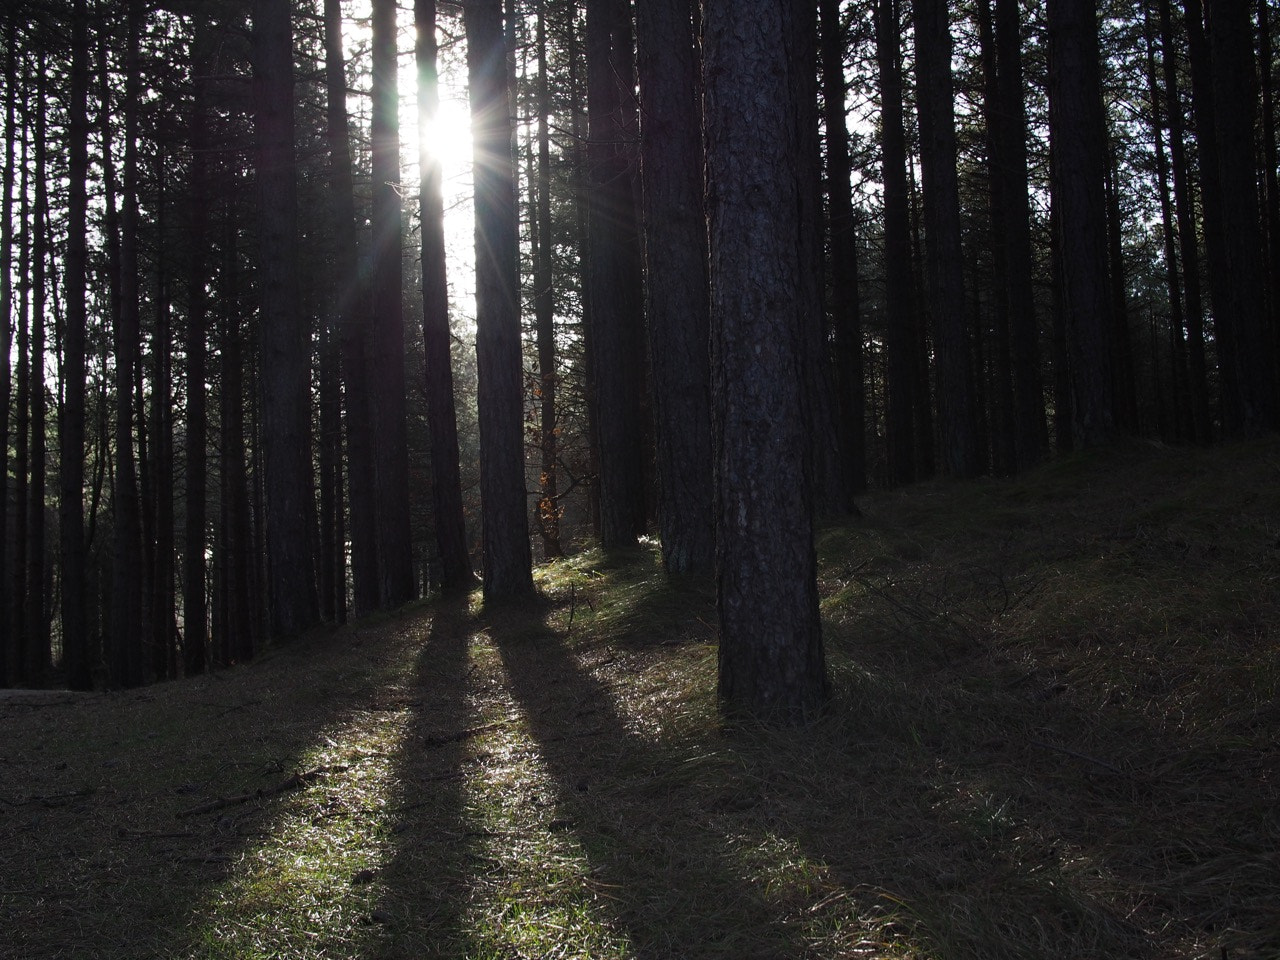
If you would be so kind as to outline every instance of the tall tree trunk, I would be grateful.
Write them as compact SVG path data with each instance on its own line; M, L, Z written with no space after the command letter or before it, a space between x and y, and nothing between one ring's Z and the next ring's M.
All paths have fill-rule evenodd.
M23 86L21 154L19 168L19 238L18 275L20 279L17 324L17 361L14 403L15 409L13 520L12 555L11 565L13 582L10 627L7 646L8 674L11 683L19 683L25 678L28 612L28 510L30 455L30 381L31 237L29 150L30 132L28 97L29 69L23 68Z
M1162 228L1166 286L1169 300L1168 323L1171 374L1172 416L1171 430L1167 431L1169 438L1179 440L1194 439L1192 405L1184 330L1183 291L1177 252L1177 241L1170 187L1169 162L1164 143L1164 104L1155 63L1155 40L1150 8L1148 3L1143 9L1148 90L1152 109L1152 127Z
M1280 159L1277 155L1276 109L1274 83L1273 42L1271 27L1270 0L1257 0L1259 74L1262 95L1261 138L1263 183L1265 202L1264 209L1267 243L1267 259L1265 265L1267 280L1268 303L1266 338L1272 366L1280 360L1280 280Z
M1116 427L1111 342L1113 323L1107 281L1107 216L1104 187L1106 176L1106 135L1100 88L1096 3L1076 0L1048 0L1050 121L1055 169L1053 185L1064 279L1063 290L1073 398L1073 430L1076 440L1088 446L1110 439Z
M790 48L799 35L790 4L708 0L703 8L704 54L703 69L710 253L713 395L716 453L718 599L720 623L719 694L724 711L784 723L800 723L817 716L827 694L818 608L801 376L805 329L801 266L802 147L795 119L801 113L793 71L811 68Z
M45 557L46 535L46 511L47 398L44 372L45 368L47 310L46 267L49 255L47 165L48 152L45 103L48 90L45 57L38 56L34 130L35 172L35 191L32 231L30 397L30 477L28 512L27 628L25 678L28 686L39 687L45 685L50 653L47 613L47 587Z
M368 298L360 277L354 196L346 98L347 93L340 0L324 0L327 101L327 136L330 155L329 184L338 290L336 309L341 330L342 374L345 387L345 415L354 607L357 615L369 613L379 606L377 529L372 414L369 384L371 371L367 357L369 329Z
M13 132L4 139L3 194L0 200L0 359L0 502L0 624L10 638L0 644L0 686L10 686L12 681L9 654L14 635L10 615L10 580L5 574L9 567L9 483L10 407L12 394L13 302L13 192L15 184L17 113L17 33L18 11L11 7L5 18L6 51L4 80L5 98L5 130Z
M916 376L913 367L914 312L909 200L906 172L906 147L902 111L902 80L900 62L900 31L896 0L876 0L876 44L881 98L882 176L884 187L884 209L886 310L887 394L886 434L889 457L889 483L894 486L910 483L916 478L915 395Z
M631 48L616 45L617 21L622 14L619 0L588 0L586 7L586 53L588 80L587 298L590 315L589 337L597 413L602 544L607 550L634 545L644 517L643 465L640 397L642 377L642 286L636 254L637 228L630 153L627 142L630 135L623 77L631 75Z
M915 23L917 88L926 227L927 263L937 371L937 398L944 474L966 479L980 472L975 435L974 393L966 327L963 265L951 65L952 48L947 0L914 0Z
M260 590L254 572L255 549L250 490L246 459L245 403L243 381L244 354L240 321L242 315L239 278L238 230L233 202L227 204L220 292L222 311L220 362L221 383L220 432L220 461L222 550L226 567L226 576L222 586L225 613L223 651L224 661L244 662L253 656L258 636L256 610Z
M188 227L190 242L187 284L186 373L186 495L183 591L183 662L186 675L201 674L209 664L208 638L207 567L205 556L208 538L207 399L208 306L206 288L208 281L208 206L212 199L209 183L210 124L209 78L214 62L210 22L202 15L195 23L192 45L193 101L189 130L190 147Z
M464 9L471 105L474 160L478 392L480 438L484 597L488 601L529 595L533 592L523 454L523 411L518 269L518 213L512 143L511 109L506 80L506 53L501 0L473 0Z
M538 362L537 385L539 446L541 459L540 484L541 494L537 508L537 519L545 558L563 557L560 533L560 520L557 409L557 392L559 377L556 366L554 263L553 227L551 210L550 97L546 0L540 0L537 16L536 39L538 75L536 90L538 120L536 165L531 156L530 169L531 194L530 230L533 253L534 310Z
M139 355L138 224L137 178L137 106L139 99L139 45L143 12L140 0L130 0L127 17L124 175L119 237L119 305L115 337L116 365L116 485L115 500L111 660L114 683L128 688L146 681L141 653L143 596L140 572L142 561L141 509L134 449L134 418L132 397Z
M313 497L309 432L309 336L298 303L297 199L294 148L294 121L291 10L288 0L255 0L253 11L256 161L260 216L259 259L261 271L261 358L270 613L272 635L291 638L314 624L319 619L317 597L307 499Z
M714 567L714 532L706 237L701 178L702 162L697 97L697 64L691 0L654 0L637 6L638 69L643 117L641 130L646 313L652 366L659 489L659 516L664 566L669 573L710 573Z
M1027 149L1027 127L1018 0L995 0L995 34L998 112L1001 119L998 129L999 160L995 174L1001 181L1001 215L999 228L1008 278L1003 293L1007 306L1013 372L1016 467L1022 471L1039 463L1048 447L1039 330L1032 284L1034 273L1031 241Z
M1234 355L1234 330L1230 321L1231 279L1219 153L1215 97L1208 37L1205 31L1204 12L1201 0L1184 0L1185 22L1188 41L1188 56L1192 85L1192 100L1196 145L1198 149L1205 250L1205 261L1214 325L1214 344L1219 372L1218 383L1219 416L1223 431L1231 433L1238 431L1241 420L1236 364L1226 359ZM1192 331L1192 353L1195 354L1195 335Z
M1116 423L1119 428L1128 433L1136 433L1139 427L1136 376L1134 368L1133 345L1127 289L1127 273L1123 248L1123 223L1120 204L1119 161L1115 136L1108 128L1107 164L1104 185L1107 214L1107 246L1109 269L1109 289L1112 302L1112 368Z
M1179 93L1178 73L1170 0L1157 0L1159 7L1162 65L1169 122L1171 168L1185 303L1188 375L1194 440L1206 444L1212 436L1204 329L1204 311L1201 284L1197 221L1191 189L1191 180L1186 153L1183 108Z
M841 20L839 0L820 0L822 81L827 141L827 192L830 223L829 251L831 296L830 305L835 342L836 397L840 469L845 485L845 495L851 504L853 495L866 491L866 408L864 391L863 344L856 228L851 191L851 163L846 112L847 89L844 59L848 40Z
M86 347L87 219L89 44L87 0L73 0L71 31L72 58L69 97L67 233L65 267L66 315L63 337L63 413L59 425L60 498L59 520L62 568L61 608L63 661L70 689L87 690L92 688L88 640L86 550L84 525ZM8 344L0 352L8 368ZM7 304L2 323L8 324ZM3 535L3 524L0 520L0 539Z
M1258 111L1258 90L1251 18L1246 6L1234 0L1210 0L1207 4L1219 164L1230 284L1227 303L1214 305L1220 327L1229 328L1231 336L1219 364L1234 367L1237 421L1226 424L1228 431L1249 436L1278 426L1274 355L1269 338L1264 295L1265 284L1255 150L1255 128Z
M379 601L384 608L399 607L413 598L412 549L409 498L404 329L402 301L402 207L400 197L396 0L373 0L372 218L372 326L370 379L373 389L377 529L379 548Z
M451 354L451 337L448 304L441 167L438 152L427 138L434 125L439 103L437 64L437 0L416 0L419 129L420 185L420 212L422 261L423 327L426 362L426 389L432 472L432 487L436 542L440 558L442 591L449 594L467 591L474 580L467 540L461 488L459 447Z

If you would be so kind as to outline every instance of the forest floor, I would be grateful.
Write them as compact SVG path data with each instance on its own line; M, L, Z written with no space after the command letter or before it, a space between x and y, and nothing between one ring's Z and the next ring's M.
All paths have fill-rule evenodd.
M1280 443L1268 441L1203 452L1136 445L1060 460L1018 480L924 485L863 499L864 518L822 530L819 541L824 628L834 695L828 715L802 731L727 728L716 718L714 589L665 579L651 549L623 559L591 552L539 569L539 603L484 611L475 597L319 632L239 668L131 692L0 698L0 956L8 958L668 958L1151 958L1280 958Z

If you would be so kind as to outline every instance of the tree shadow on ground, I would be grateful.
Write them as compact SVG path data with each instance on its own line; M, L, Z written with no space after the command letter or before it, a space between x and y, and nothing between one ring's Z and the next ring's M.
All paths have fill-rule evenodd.
M471 754L467 745L477 719L469 696L471 620L464 600L445 600L436 606L427 641L417 654L413 682L412 715L393 767L394 795L387 799L391 807L386 833L392 853L375 878L379 888L377 904L364 919L370 929L360 955L388 960L428 960L432 958L465 956L464 908L469 896L475 844L465 813L464 780L482 758Z
M302 790L322 787L330 775L314 759L315 746L354 715L379 707L398 668L399 652L380 632L399 628L385 624L318 631L247 666L135 691L107 694L4 719L3 766L12 771L0 792L8 811L0 821L0 928L5 931L0 955L28 958L63 956L85 950L97 957L199 956L218 951L210 904L251 853L271 834L279 808Z

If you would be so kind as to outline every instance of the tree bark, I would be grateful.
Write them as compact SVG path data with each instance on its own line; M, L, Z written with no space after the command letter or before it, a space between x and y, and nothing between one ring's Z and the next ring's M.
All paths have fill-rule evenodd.
M1096 3L1073 0L1048 0L1050 125L1055 168L1053 185L1064 281L1063 291L1072 391L1073 431L1076 441L1089 446L1110 439L1116 430L1112 350L1112 305L1108 293L1105 129L1100 88Z
M45 101L48 92L46 62L42 53L37 60L34 136L35 170L35 192L32 230L30 392L30 467L27 545L27 626L25 680L28 686L39 687L45 685L50 653L47 608L48 586L45 567L46 523L45 500L46 496L47 406L45 371L47 308L46 268L49 256L47 162L48 151Z
M329 183L338 292L335 308L339 316L345 408L354 608L358 616L378 608L378 545L376 525L372 411L369 397L367 347L369 324L367 292L360 278L352 170L346 101L347 83L345 71L340 0L324 0L327 101L327 135L330 154Z
M927 270L931 298L937 377L937 401L941 432L941 449L944 475L959 478L973 477L980 471L975 435L974 393L966 327L963 264L951 66L952 48L947 0L915 0L913 6L915 22L917 90L920 127Z
M839 0L820 0L821 54L827 165L826 170L829 221L830 307L835 343L835 379L840 471L845 487L844 496L848 501L866 489L866 417L864 359L856 227L850 181L852 168L846 110L847 88L844 59L848 41L841 21Z
M506 79L506 53L501 0L473 0L464 10L471 101L475 183L477 344L483 540L483 583L486 602L529 595L533 592L523 456L523 412L518 270L518 212L512 150L511 108Z
M1171 170L1185 308L1188 378L1194 439L1199 443L1208 443L1212 436L1204 329L1204 310L1201 284L1197 221L1191 189L1191 179L1186 155L1184 114L1180 96L1170 0L1158 0L1163 73L1169 128Z
M1264 294L1266 279L1262 255L1263 251L1255 153L1255 127L1258 117L1258 88L1251 16L1246 6L1234 0L1208 0L1205 7L1208 14L1219 167L1229 283L1226 303L1214 304L1219 325L1231 331L1219 364L1234 367L1235 400L1228 409L1237 415L1224 425L1231 434L1253 435L1274 429L1277 425L1276 389Z
M475 582L467 542L461 486L447 287L441 164L427 137L438 111L437 43L436 39L437 7L435 0L416 0L419 130L420 182L420 215L422 246L423 328L426 359L427 416L430 439L436 541L441 563L441 589L447 594L464 592Z
M294 637L318 621L318 605L307 499L314 497L309 439L309 337L298 303L296 220L297 216L291 12L288 0L255 0L253 12L254 81L256 160L259 196L259 259L261 274L261 361L270 624L272 634L280 638Z
M701 178L702 161L697 100L697 61L690 0L654 0L637 6L638 69L642 110L642 164L646 315L652 371L659 486L659 517L664 568L670 573L710 573L714 568L714 535L706 237Z
M616 45L620 0L586 0L586 55L588 80L587 297L590 320L589 334L597 417L602 545L607 549L633 547L644 522L643 441L640 400L642 377L642 287L637 250L638 240L628 113L623 78L631 74L631 48Z
M902 111L902 80L900 62L900 31L896 0L876 0L876 46L881 98L882 176L884 187L884 246L886 298L885 336L887 357L886 435L889 459L889 483L895 486L909 483L916 479L915 394L916 375L913 369L914 309L909 200L906 173L906 147Z
M718 601L720 621L719 694L724 711L782 723L801 723L816 716L826 697L826 683L818 609L804 421L804 386L799 382L805 345L804 293L800 276L802 178L794 71L811 69L788 47L798 36L791 6L769 2L710 0L703 7L704 53L703 69L710 255L713 414L716 456Z
M402 206L400 196L396 0L373 0L372 219L372 351L369 375L373 391L377 532L379 548L379 600L384 609L399 607L414 597L409 496L404 332L402 301Z
M89 45L87 0L75 0L71 13L71 45L72 57L69 96L67 236L65 266L66 319L64 324L62 374L64 386L63 414L59 425L60 498L59 522L62 564L61 606L63 661L69 688L84 691L92 688L88 640L86 548L84 527L86 347L87 218ZM0 352L7 369L9 352L6 344ZM7 328L9 314L6 306L2 321ZM3 525L0 521L0 539L3 535Z
M0 686L11 686L10 650L15 636L10 618L10 580L5 574L9 567L9 482L10 414L12 393L13 305L13 196L15 177L17 135L5 137L3 176L3 195L0 199L0 357L3 361L0 365L0 623L10 638L0 644ZM10 8L5 20L6 51L4 80L5 96L5 131L17 131L17 9Z

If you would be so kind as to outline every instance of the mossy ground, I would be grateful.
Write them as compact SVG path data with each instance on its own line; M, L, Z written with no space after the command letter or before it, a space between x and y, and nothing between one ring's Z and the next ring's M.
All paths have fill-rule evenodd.
M650 549L622 559L591 552L540 568L537 604L484 610L476 597L319 633L243 667L129 693L0 699L0 957L717 958L1272 958L1280 955L1280 443L1260 442L1207 452L1132 445L1056 462L1018 480L926 485L865 498L863 517L819 532L822 603L833 696L827 716L802 731L726 728L715 711L715 599L710 584L668 581Z

